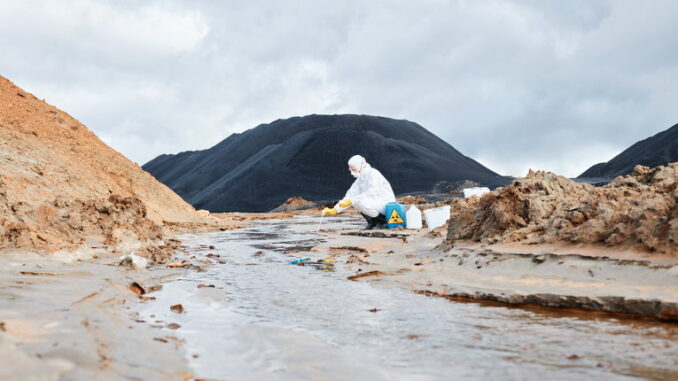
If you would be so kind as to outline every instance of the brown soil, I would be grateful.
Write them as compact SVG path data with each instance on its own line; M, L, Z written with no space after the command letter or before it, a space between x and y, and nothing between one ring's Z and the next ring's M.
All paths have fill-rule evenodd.
M0 77L0 249L24 249L51 252L58 250L72 250L83 245L108 245L114 250L122 250L121 243L134 241L143 243L136 246L137 252L161 262L176 244L163 228L165 223L177 225L198 225L205 222L189 204L138 166L108 146L76 119L17 87L7 79Z
M271 211L271 213L289 212L314 208L316 207L316 204L312 202L299 197L292 197L287 200L282 204Z
M469 240L492 243L505 242L520 242L530 244L538 244L564 242L580 244L600 244L612 247L639 249L645 251L678 255L678 163L652 168L637 166L631 175L617 178L608 185L601 187L576 182L549 172L530 172L527 177L518 179L508 186L479 197L451 200L452 212L447 235L448 241Z
M405 204L409 205L414 204L422 204L427 202L428 201L424 198L419 196L411 195L406 195L408 196L403 196L396 199L396 201Z

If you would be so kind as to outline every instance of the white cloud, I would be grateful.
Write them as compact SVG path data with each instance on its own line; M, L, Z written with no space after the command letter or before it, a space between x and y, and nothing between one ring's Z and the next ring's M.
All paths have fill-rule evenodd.
M631 0L547 2L532 0L498 1L425 0L325 1L273 0L263 2L177 1L0 1L0 45L4 49L0 73L74 115L135 162L143 163L159 154L210 147L230 134L279 118L316 113L363 113L415 120L466 154L504 174L523 175L529 166L574 176L598 161L605 161L632 143L669 127L676 122L678 55L673 15L678 14L678 3L670 1L635 2Z

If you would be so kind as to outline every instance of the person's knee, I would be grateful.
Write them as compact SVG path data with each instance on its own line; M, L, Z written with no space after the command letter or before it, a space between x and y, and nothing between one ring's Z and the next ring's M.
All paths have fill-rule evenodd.
M357 209L360 213L364 214L370 217L377 217L380 213L370 205L368 205L370 204L363 201L357 201L353 203L353 207Z

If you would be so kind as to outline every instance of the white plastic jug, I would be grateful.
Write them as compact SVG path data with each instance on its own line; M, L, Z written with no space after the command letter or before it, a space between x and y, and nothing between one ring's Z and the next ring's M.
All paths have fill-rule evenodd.
M450 217L450 205L446 205L441 207L424 210L424 214L429 230L432 230L445 224L445 223Z
M418 229L422 228L422 214L420 210L416 206L412 204L406 212L406 220L407 224L406 229Z
M464 198L468 198L472 196L479 196L479 197L486 193L490 192L490 189L486 187L471 187L473 188L469 188L463 189Z

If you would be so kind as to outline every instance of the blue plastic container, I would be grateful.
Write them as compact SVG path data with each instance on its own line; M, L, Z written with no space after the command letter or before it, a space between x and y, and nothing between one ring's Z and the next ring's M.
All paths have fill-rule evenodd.
M387 204L385 208L386 215L385 213L387 223L386 227L390 229L400 226L406 227L406 213L404 205L398 202L392 202Z

